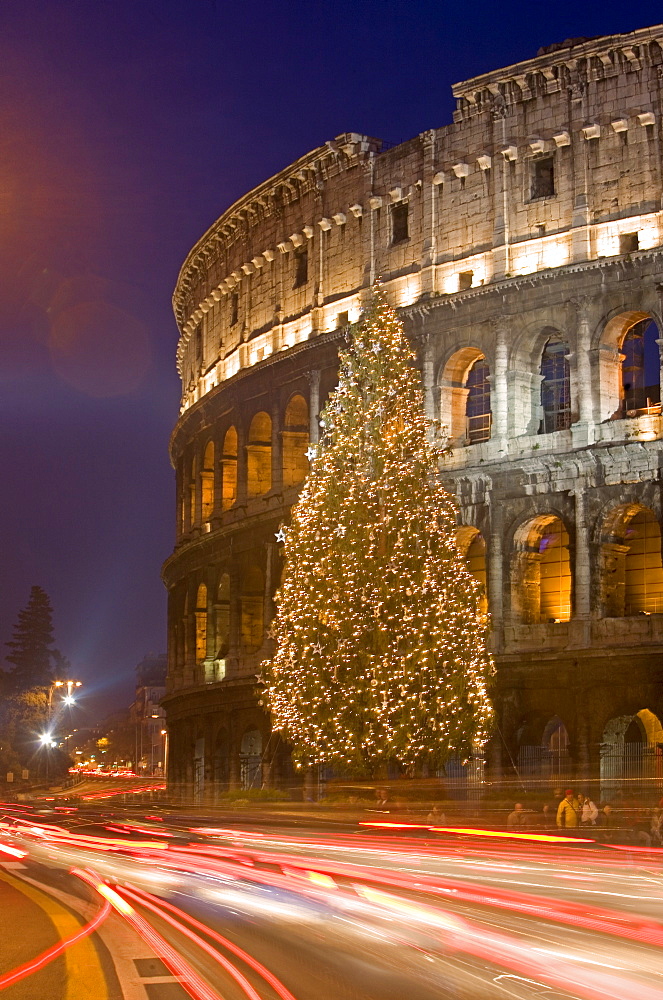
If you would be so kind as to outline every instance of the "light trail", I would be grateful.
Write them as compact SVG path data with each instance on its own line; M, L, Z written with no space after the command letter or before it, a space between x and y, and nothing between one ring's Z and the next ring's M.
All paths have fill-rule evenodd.
M150 910L177 929L205 951L233 977L251 1000L262 1000L248 981L235 967L197 935L184 926L183 920L195 926L206 935L233 952L256 971L277 993L282 1000L297 1000L285 987L281 982L254 958L208 927L177 908L141 890L122 887L119 891ZM176 920L169 916L166 910L177 914L181 920Z
M210 987L207 983L177 951L138 914L93 871L72 868L70 872L89 885L98 893L107 898L110 904L133 928L178 979L182 986L194 1000L225 1000L222 996Z
M27 962L0 976L0 991L8 987L43 968L65 951L95 931L108 916L110 912L110 903L105 900L96 916L90 921L84 924L77 933L61 940L58 943Z

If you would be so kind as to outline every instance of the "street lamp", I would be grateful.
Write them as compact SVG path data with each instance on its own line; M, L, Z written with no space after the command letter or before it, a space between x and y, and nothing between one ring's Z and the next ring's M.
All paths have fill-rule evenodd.
M77 680L69 679L71 680L57 680L52 682L49 689L48 704L48 715L50 720L52 709L53 692L55 688L62 688L66 687L67 691L66 695L62 699L63 703L69 706L73 705L75 701L73 690L82 686L82 682Z

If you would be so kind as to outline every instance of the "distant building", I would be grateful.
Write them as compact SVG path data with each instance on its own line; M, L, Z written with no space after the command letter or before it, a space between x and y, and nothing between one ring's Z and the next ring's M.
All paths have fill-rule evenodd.
M130 711L136 727L136 753L137 769L144 773L154 773L163 772L165 761L165 751L166 741L163 732L165 728L165 712L160 704L166 692L167 654L149 654L136 666L136 697Z
M337 349L378 275L417 352L427 414L445 427L451 448L438 473L459 500L458 545L485 589L497 667L495 694L498 728L487 757L493 780L516 769L523 784L548 786L597 775L606 798L663 778L663 568L661 560L663 429L661 410L663 291L662 142L663 26L603 38L570 40L527 61L456 84L453 122L391 148L368 136L348 132L305 155L234 203L191 250L180 272L173 301L180 332L177 359L182 381L181 411L169 445L177 479L177 542L163 569L169 604L168 720L172 788L183 796L212 801L222 788L291 781L288 753L257 701L256 671L271 649L267 631L283 566L275 534L288 515L307 470L306 445L318 438L320 408L336 381ZM482 773L481 764L455 762L446 777L460 781Z

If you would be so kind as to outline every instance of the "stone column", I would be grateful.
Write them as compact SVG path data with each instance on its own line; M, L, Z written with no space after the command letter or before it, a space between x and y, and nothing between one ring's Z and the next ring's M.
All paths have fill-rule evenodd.
M506 450L507 446L508 399L507 384L508 357L507 338L507 317L499 316L493 320L493 329L495 337L495 347L493 373L489 377L491 384L491 405L493 425L492 436L496 441L499 450Z
M271 491L277 493L282 493L283 484L282 449L281 424L281 412L280 401L276 400L272 405L271 410Z
M239 654L240 642L240 621L241 607L239 574L238 567L234 558L230 565L229 574L229 587L230 591L229 610L229 656L232 655L236 663Z
M593 422L592 378L591 369L591 332L589 310L591 306L591 299L583 297L575 301L577 312L576 352L577 384L579 395L578 405L580 422L588 425Z
M430 333L422 332L420 340L421 348L422 382L423 393L424 411L427 420L433 422L437 420L437 415L435 411L434 377L433 342Z
M246 502L247 494L247 461L246 438L246 428L242 415L237 423L237 504Z
M588 618L591 613L591 580L589 530L587 523L586 506L586 498L582 486L580 485L574 490L575 506L575 555L574 578L574 614L576 618Z
M436 133L434 129L422 133L424 167L423 172L421 199L423 222L422 228L424 237L421 261L420 286L420 295L429 296L435 292L436 234L436 207L437 189L432 181L435 171L435 155Z
M317 444L319 437L319 427L320 391L320 370L314 369L307 373L307 379L309 383L309 439L312 444Z
M488 609L492 623L491 628L495 648L499 649L502 644L504 610L503 599L503 550L502 545L503 523L503 514L501 502L491 497L490 506L490 535L488 547Z
M272 614L272 598L274 567L274 558L276 547L276 542L267 542L265 545L266 554L265 569L265 586L263 598L263 629L265 634L270 625Z

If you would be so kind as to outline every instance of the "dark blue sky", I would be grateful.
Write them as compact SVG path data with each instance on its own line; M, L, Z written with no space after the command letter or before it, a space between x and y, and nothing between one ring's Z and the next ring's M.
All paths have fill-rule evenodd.
M663 21L660 3L458 2L238 0L3 0L0 4L0 456L2 511L0 522L0 642L5 642L34 582L48 590L54 606L57 643L86 684L94 714L130 699L133 669L146 652L165 650L165 597L159 573L174 538L174 485L166 448L180 399L174 361L177 334L169 303L179 266L192 244L234 199L308 150L343 131L360 131L396 142L451 120L451 83L535 55L538 47L569 37L623 32Z

